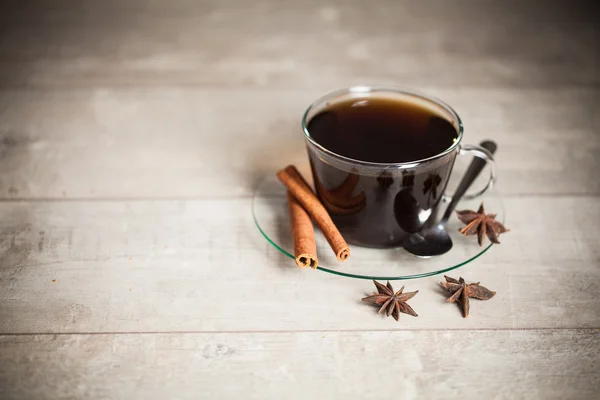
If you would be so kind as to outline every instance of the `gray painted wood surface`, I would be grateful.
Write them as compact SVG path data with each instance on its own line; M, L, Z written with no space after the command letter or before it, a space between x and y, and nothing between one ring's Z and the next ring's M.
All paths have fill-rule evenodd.
M90 398L193 399L204 398L237 399L241 397L251 399L276 398L296 399L315 398L363 398L367 399L398 398L542 398L546 399L593 398L600 381L595 373L600 365L596 354L586 350L597 347L598 330L566 330L487 331L483 330L455 331L436 330L415 332L391 331L237 333L100 335L0 336L0 346L9 347L12 351L0 353L0 395L4 398L54 399L58 397L73 398Z
M600 227L599 37L598 14L584 2L534 1L274 1L63 1L8 1L0 3L0 399L335 398L593 399L600 389ZM492 301L472 303L472 316L464 320L438 289L439 276L405 282L407 289L421 291L411 302L420 317L402 316L399 323L379 316L358 300L372 289L372 283L298 269L257 233L250 211L253 191L263 178L284 164L305 162L299 116L313 99L334 88L362 83L404 85L436 95L456 107L465 122L467 143L493 137L499 144L497 160L509 234L481 258L453 273L484 284L499 293Z

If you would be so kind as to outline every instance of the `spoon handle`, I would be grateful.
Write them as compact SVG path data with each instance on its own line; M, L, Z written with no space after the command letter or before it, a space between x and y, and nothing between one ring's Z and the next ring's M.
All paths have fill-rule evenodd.
M465 173L454 194L450 203L447 208L441 221L441 223L446 223L458 202L460 200L467 190L478 176L486 164L486 163L482 158L475 157L472 161ZM480 146L488 150L491 154L495 153L497 146L495 142L490 140L480 142Z

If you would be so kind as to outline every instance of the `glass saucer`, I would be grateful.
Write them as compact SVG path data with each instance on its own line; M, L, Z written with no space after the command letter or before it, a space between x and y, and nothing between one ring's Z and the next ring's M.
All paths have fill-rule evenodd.
M480 247L475 236L464 236L457 231L464 225L453 215L446 226L454 245L451 251L441 256L426 258L417 257L400 248L384 249L366 248L350 244L351 256L346 262L339 262L320 231L315 226L315 237L319 263L318 270L333 274L357 279L396 280L416 279L443 273L456 269L480 257L493 246L486 237L484 244ZM286 189L277 179L274 174L265 177L254 193L252 204L252 211L255 223L259 231L271 245L293 260L293 248L286 196ZM459 202L457 210L468 209L477 210L483 200L487 213L497 213L497 220L504 222L505 211L501 197L497 190L493 189L477 199L466 199ZM445 210L449 199L445 199L439 210ZM297 268L292 260L289 265Z

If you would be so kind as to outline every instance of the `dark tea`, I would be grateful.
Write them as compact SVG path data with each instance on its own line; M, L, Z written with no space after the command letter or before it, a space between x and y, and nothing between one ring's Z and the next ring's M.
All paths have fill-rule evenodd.
M350 99L336 104L313 117L308 124L308 129L312 138L323 147L339 155L357 160L378 163L399 163L415 161L438 155L449 148L458 137L457 131L450 122L436 114L434 110L407 100L399 100L373 97L365 99Z
M398 246L407 235L422 229L434 212L442 196L454 163L455 153L450 154L419 168L401 167L381 167L376 174L370 169L361 167L362 163L350 168L343 168L328 162L309 146L309 155L317 193L337 226L348 242L373 247L387 247ZM350 166L354 159L361 162L389 164L415 162L442 154L452 147L459 138L457 128L441 113L419 101L372 96L346 99L330 105L307 120L307 130L311 139L325 149L347 159Z

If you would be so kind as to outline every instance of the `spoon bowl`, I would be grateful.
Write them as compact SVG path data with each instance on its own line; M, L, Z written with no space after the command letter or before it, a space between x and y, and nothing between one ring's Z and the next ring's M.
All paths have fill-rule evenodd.
M453 246L453 243L446 229L445 224L439 223L419 233L412 234L408 237L403 245L406 250L419 257L427 258L444 254L451 250Z
M458 202L474 181L482 170L485 165L485 161L479 158L475 158L469 166L441 220L436 224L419 232L409 235L403 242L403 248L407 251L417 256L425 258L441 255L451 250L453 246L452 241L446 229L447 222ZM493 155L495 153L497 146L494 141L485 141L479 144Z

